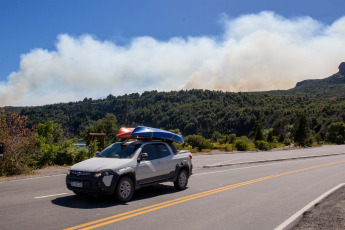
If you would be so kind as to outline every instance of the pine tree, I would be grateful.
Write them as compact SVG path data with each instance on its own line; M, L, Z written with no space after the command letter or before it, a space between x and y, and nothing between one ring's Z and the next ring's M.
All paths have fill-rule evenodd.
M304 147L307 145L307 141L309 137L309 130L308 125L307 116L305 113L301 113L300 116L299 121L298 121L294 137L294 141L295 141L297 145Z
M253 130L255 134L254 141L264 140L262 139L264 139L262 131L262 123L260 122L256 122L255 126L254 124L254 128Z

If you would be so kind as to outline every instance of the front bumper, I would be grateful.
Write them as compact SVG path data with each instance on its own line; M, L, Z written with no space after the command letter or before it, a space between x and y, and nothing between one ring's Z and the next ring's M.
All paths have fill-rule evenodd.
M93 172L89 175L82 175L78 176L76 175L70 174L66 176L66 185L68 189L73 191L78 192L89 194L99 194L110 195L114 192L117 181L119 177L117 174L106 176L95 177ZM72 186L71 182L78 182L72 184L79 184L83 187L78 187Z

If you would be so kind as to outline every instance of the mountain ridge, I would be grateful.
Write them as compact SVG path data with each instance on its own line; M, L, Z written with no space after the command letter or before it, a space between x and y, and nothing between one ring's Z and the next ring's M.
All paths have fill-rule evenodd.
M279 90L265 91L265 93L268 93L282 95L289 95L300 96L307 95L321 97L345 97L345 62L343 62L338 66L339 72L336 73L326 78L320 79L309 79L297 82L295 87L291 89L287 90Z

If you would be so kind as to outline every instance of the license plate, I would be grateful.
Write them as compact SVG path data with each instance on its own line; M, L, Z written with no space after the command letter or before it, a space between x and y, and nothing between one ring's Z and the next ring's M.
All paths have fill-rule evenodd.
M71 186L76 187L83 187L83 186L82 182L78 181L71 181Z

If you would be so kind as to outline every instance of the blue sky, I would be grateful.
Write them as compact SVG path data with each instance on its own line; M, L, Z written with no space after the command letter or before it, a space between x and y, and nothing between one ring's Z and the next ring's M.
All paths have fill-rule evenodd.
M83 0L61 0L57 1L47 0L22 1L14 0L1 0L0 5L0 32L1 36L0 51L0 94L11 87L15 84L9 81L10 73L15 72L20 73L11 77L16 81L33 81L20 66L31 61L24 61L21 55L38 56L32 51L36 49L48 52L47 56L58 50L58 44L77 43L86 44L81 36L88 36L91 43L103 44L108 41L117 49L129 49L137 43L133 42L138 38L146 37L154 40L153 44L159 45L170 44L172 39L181 38L178 44L185 43L194 43L188 38L202 38L218 40L223 40L228 31L232 31L231 26L237 25L234 21L246 15L254 15L275 20L279 23L283 23L287 20L297 25L302 17L304 21L313 20L312 24L320 23L312 33L326 33L324 27L329 27L344 16L345 0L308 0L304 1L290 0L271 0L259 1L237 0L176 0L170 1L156 0L152 1L132 0L123 1L117 0L101 0L97 1ZM190 84L186 81L182 86L166 87L170 82L150 88L143 82L151 82L156 80L145 76L155 74L145 70L137 74L143 77L138 81L143 83L143 89L174 90L185 88ZM130 93L141 90L127 85L126 91L116 90L112 92L104 91L104 95L98 91L89 96L105 96L111 93L115 94ZM0 106L7 105L26 105L27 101L12 97L12 99L2 103L0 97ZM76 100L84 95L86 91L73 96L73 90L81 90L75 84L66 95L71 95L71 100ZM35 98L33 91L38 89L38 85L25 87L27 94L22 96ZM201 76L195 76L195 73L203 72L199 66L193 73L193 79L203 80ZM39 101L38 104L54 102L53 94L45 100ZM334 67L326 67L325 74L332 68L335 69L339 63L334 63ZM270 12L272 17L259 14L263 12ZM218 58L216 53L208 56L212 63L212 57ZM189 71L181 72L186 74L186 78L191 76ZM233 87L228 90L238 91L242 89ZM59 77L57 73L49 72L49 75ZM263 88L254 89L249 87L248 90L262 90ZM219 89L216 84L210 89ZM188 88L199 88L198 84ZM203 62L203 69L209 64ZM232 86L240 84L237 82L232 82ZM200 89L208 87L200 84ZM141 46L146 41L140 41ZM51 85L56 84L52 79ZM210 68L206 70L213 73ZM61 55L59 50L56 55ZM231 73L227 71L229 78Z

